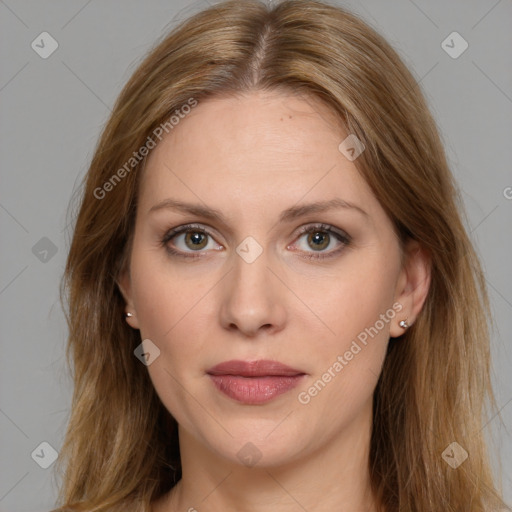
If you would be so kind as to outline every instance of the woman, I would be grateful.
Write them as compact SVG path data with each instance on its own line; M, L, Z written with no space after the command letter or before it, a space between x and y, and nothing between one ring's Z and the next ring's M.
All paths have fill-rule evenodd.
M69 356L75 380L71 419L59 462L65 469L60 499L63 510L150 510L158 512L205 510L481 511L505 509L493 482L482 434L485 404L494 405L489 376L488 302L481 268L461 220L461 205L434 122L415 81L391 47L361 20L341 9L314 0L284 1L271 7L253 0L234 0L207 9L180 25L148 55L123 89L100 140L88 173L63 282L69 297Z

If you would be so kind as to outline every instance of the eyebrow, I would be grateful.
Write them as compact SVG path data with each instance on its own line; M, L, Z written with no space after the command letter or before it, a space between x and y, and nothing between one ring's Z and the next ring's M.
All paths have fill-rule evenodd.
M297 218L313 213L318 213L333 209L349 209L358 212L364 216L369 217L368 213L358 206L339 198L326 201L322 201L290 207L282 212L279 218L279 222L289 222ZM223 215L219 210L203 206L199 204L186 203L172 198L168 198L151 207L147 214L164 209L171 209L180 211L226 224L226 221Z

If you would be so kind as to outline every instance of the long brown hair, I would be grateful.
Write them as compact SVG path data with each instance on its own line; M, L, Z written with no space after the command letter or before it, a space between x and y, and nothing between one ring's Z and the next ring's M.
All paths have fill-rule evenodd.
M374 396L374 415L369 470L375 495L385 511L485 511L505 507L494 484L482 432L488 413L487 405L495 408L490 379L489 334L487 319L490 314L485 282L479 262L463 224L463 205L449 169L437 129L417 83L390 45L362 20L340 8L316 0L285 0L270 6L256 0L232 0L201 11L177 27L150 52L123 89L100 138L86 177L62 285L66 294L69 335L67 355L75 385L68 428L57 466L63 477L58 504L65 510L109 511L148 510L149 504L173 487L181 475L176 423L158 398L145 368L132 353L142 339L124 322L124 302L115 280L129 259L143 160L130 158L153 138L162 124L172 130L169 120L175 110L214 96L258 90L275 90L319 98L367 148L355 163L394 224L401 239L415 238L432 256L431 285L426 302L414 325L396 343L391 343ZM450 449L463 448L470 456L455 470L445 461Z

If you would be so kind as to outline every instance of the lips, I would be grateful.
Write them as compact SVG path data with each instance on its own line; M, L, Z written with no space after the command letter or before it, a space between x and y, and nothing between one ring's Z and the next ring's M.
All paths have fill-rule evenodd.
M211 368L207 372L216 388L230 398L240 403L251 405L263 404L294 388L305 375L302 371L275 361L266 360L252 361L245 361L231 360L219 364Z
M211 375L231 375L249 377L276 376L293 376L305 374L301 370L295 369L276 361L266 360L249 361L231 360L219 364L209 369L207 373Z

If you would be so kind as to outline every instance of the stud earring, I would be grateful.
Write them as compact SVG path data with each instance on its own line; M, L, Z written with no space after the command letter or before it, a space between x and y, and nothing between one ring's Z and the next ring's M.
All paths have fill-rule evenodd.
M407 320L402 320L399 322L399 326L404 329L407 329L409 326L407 322L405 321Z
M131 317L134 315L132 313L128 312L124 315L127 317Z

